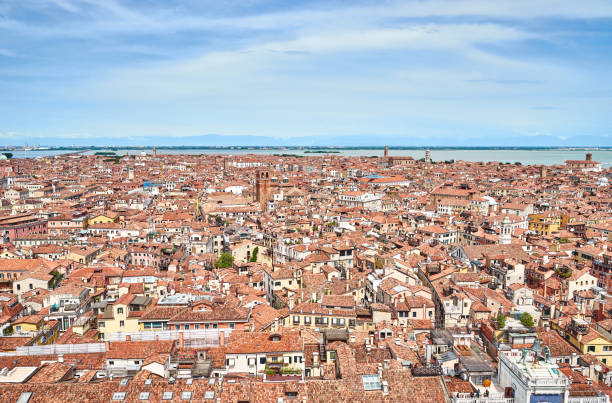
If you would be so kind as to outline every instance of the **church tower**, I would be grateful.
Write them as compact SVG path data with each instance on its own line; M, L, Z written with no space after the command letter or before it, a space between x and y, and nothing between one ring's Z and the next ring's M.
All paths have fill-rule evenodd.
M384 152L384 157L387 158L389 157L389 149L388 145L385 145Z
M265 210L267 200L269 196L270 192L270 184L269 171L266 169L258 169L256 174L255 195L256 201L259 202L261 209Z
M512 231L512 227L511 222L508 216L505 216L501 223L499 242L501 244L509 244L511 243Z

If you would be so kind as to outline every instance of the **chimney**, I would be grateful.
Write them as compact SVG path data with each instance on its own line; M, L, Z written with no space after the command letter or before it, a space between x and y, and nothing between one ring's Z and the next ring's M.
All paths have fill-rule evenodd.
M184 334L185 333L181 332L179 334L179 348L182 349L184 348Z
M221 346L225 346L225 333L222 329L219 333L219 345Z

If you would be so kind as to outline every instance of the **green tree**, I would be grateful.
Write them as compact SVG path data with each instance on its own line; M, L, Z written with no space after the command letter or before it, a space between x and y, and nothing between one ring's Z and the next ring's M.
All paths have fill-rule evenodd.
M234 259L233 255L230 253L223 252L220 256L218 260L216 261L215 266L217 268L227 268L232 267Z
M4 155L7 159L11 159L13 157L13 153L8 152L5 152L1 154Z
M501 329L505 327L505 316L501 313L500 312L497 316L497 324L499 329Z
M534 326L534 322L532 317L529 313L525 312L526 313L523 313L520 319L521 323L525 326L528 327L532 327Z
M258 253L259 249L258 246L256 246L253 251L253 253L250 259L250 262L257 262Z

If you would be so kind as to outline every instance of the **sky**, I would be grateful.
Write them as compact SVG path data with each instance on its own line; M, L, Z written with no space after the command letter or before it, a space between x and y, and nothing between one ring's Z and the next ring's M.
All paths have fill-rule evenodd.
M472 0L364 1L152 0L1 0L0 9L0 140L60 138L126 138L142 136L178 137L208 134L269 136L284 138L303 136L372 136L373 146L377 136L445 137L458 138L508 136L611 136L612 129L612 0Z

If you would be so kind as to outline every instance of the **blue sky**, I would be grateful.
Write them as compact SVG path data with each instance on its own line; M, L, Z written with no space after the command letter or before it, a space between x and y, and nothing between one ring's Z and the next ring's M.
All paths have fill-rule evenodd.
M503 0L345 1L229 1L1 0L0 13L0 138L174 136L209 134L289 137L315 135L401 135L421 137L534 136L610 136L612 125L612 1Z

